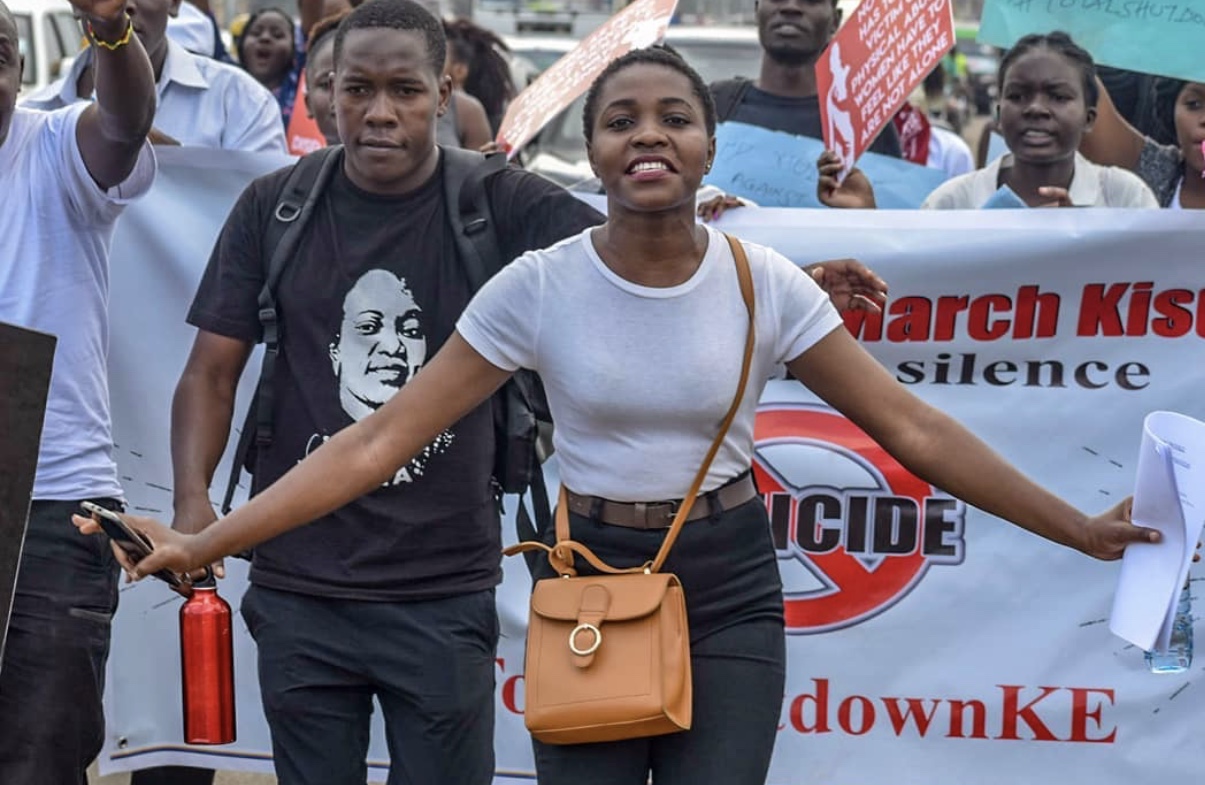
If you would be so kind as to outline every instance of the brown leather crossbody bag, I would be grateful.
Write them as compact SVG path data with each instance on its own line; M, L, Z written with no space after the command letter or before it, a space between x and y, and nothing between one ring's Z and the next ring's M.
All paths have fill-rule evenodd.
M660 571L682 528L745 394L755 341L755 304L751 272L744 249L735 238L728 237L748 315L748 328L740 379L733 401L654 559L639 567L618 569L606 564L586 546L570 539L566 489L562 485L555 518L556 544L551 547L539 542L522 542L503 551L507 556L532 550L544 550L559 578L537 581L531 596L525 667L525 725L535 738L549 744L578 744L660 735L690 729L692 709L692 686L686 604L678 577ZM578 576L573 564L577 554L603 575Z

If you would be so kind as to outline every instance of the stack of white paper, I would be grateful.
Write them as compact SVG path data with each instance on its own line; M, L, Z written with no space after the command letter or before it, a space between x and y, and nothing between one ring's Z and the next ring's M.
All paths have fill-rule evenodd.
M1138 461L1132 518L1135 524L1161 531L1163 541L1157 544L1138 543L1130 545L1125 551L1110 622L1111 632L1143 649L1164 652L1168 649L1177 602L1205 522L1205 423L1180 414L1160 411L1149 414L1145 419Z

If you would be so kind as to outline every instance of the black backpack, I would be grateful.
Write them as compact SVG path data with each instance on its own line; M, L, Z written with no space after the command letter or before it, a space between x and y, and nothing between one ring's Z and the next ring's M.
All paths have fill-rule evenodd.
M272 444L274 420L274 381L282 327L278 317L275 290L298 245L314 209L344 153L341 146L331 146L305 156L294 165L285 182L263 242L264 256L270 260L258 304L265 348L260 378L239 438L222 507L222 514L228 514L243 470L254 475L258 448ZM497 493L523 495L531 490L534 521L521 500L515 515L519 541L538 538L553 519L541 464L552 454L552 423L545 393L537 374L520 370L492 398L495 441L493 476ZM488 156L466 150L441 148L444 191L447 215L455 238L457 256L466 269L472 291L476 291L509 261L502 256L485 185L488 178L505 167L507 161L502 153Z

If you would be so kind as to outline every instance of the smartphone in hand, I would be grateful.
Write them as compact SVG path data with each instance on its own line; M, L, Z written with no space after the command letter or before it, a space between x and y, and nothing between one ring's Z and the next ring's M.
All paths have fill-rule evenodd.
M137 562L152 552L153 546L145 536L128 525L115 513L91 502L81 502L82 509L96 521L110 538L114 542L131 556L132 561ZM179 575L167 570L162 570L153 574L155 577L167 583L176 590L182 588L184 584Z

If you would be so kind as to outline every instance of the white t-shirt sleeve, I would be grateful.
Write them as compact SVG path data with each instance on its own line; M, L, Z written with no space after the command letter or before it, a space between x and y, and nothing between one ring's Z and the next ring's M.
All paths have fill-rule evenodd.
M522 368L535 368L537 364L536 352L540 321L541 259L538 253L528 253L503 268L476 294L457 322L456 331L480 354L493 365L512 372Z
M94 226L113 223L126 206L149 191L154 179L156 168L153 150L149 142L144 142L133 170L123 182L107 190L101 189L91 175L83 158L76 136L80 117L91 104L80 103L53 114L44 130L41 142L41 153L49 164L48 170L62 172L65 189L73 209L84 224Z
M1102 192L1106 194L1108 206L1119 208L1159 209L1160 205L1155 195L1143 180L1130 171L1114 167L1107 167L1102 170L1101 182Z
M766 321L759 319L759 330L770 329L765 335L774 337L772 362L777 366L796 359L835 329L843 326L842 320L828 296L804 270L772 249L761 249L766 256L767 291L772 292L768 304L771 323L765 327Z

